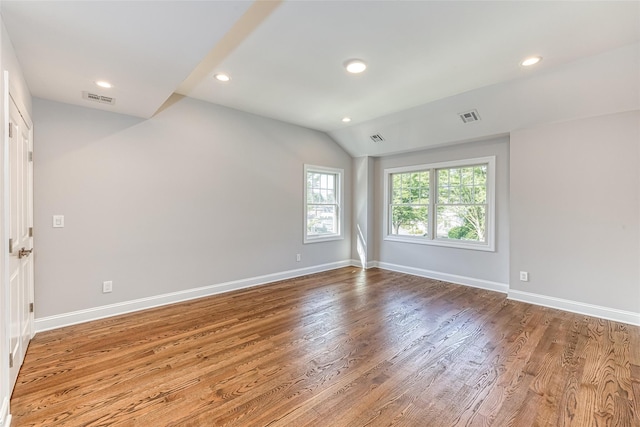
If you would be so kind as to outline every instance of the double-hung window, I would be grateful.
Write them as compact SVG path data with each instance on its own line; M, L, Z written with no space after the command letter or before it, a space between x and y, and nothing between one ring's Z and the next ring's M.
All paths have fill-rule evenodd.
M385 240L391 240L415 243L494 251L494 218L495 156L458 161L388 169L385 170L385 221L386 227Z
M342 224L343 220L342 208L343 198L343 170L339 169L308 165L304 166L305 183L305 222L304 243L341 239L343 238Z
M428 219L429 215L430 189L430 174L428 170L414 171L400 172L391 174L391 203L390 207L391 215L391 232L393 235L406 236L427 236L429 233L429 223Z

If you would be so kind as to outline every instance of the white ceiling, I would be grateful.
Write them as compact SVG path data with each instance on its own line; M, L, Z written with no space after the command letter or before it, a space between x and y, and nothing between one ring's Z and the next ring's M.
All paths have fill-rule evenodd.
M157 110L245 12L251 3L243 2L122 1L2 1L2 18L8 32L32 95L37 97L147 118L152 116ZM107 106L82 99L82 90L116 98L115 106ZM101 79L109 81L115 86L108 90L97 87L94 82Z
M563 115L548 114L554 106L586 89L570 82L595 83L588 79L602 72L603 61L613 61L604 77L607 91L619 88L608 76L619 71L636 101L621 100L609 109L638 108L640 97L636 73L640 35L640 1L323 1L252 2L237 1L57 1L31 2L6 0L1 3L3 19L33 96L143 117L152 117L172 92L327 132L353 155L378 155L504 132L533 121L514 116L514 104L520 101L503 94L546 91L533 111L546 121L566 119L573 114L594 114L581 103L563 104ZM477 107L484 122L462 132L457 112ZM370 66L362 75L350 75L342 68L345 59L363 58ZM117 98L113 106L92 103L81 98L83 89ZM519 66L519 62L528 55L543 55L543 62L529 70ZM387 131L385 144L371 145L368 134ZM220 84L211 77L221 71L231 74L232 81ZM110 80L116 87L107 91L93 85L99 79ZM507 114L511 119L493 127L491 120ZM558 91L561 100L553 93L569 84L569 92ZM354 121L346 125L340 120L347 115ZM529 108L521 108L523 115L532 116ZM399 131L401 123L414 131Z

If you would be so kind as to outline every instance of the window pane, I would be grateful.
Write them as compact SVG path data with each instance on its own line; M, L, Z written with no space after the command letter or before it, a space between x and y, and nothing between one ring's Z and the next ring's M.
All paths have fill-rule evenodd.
M320 177L320 184L321 188L327 188L327 175L325 174L321 174Z
M450 204L454 204L461 203L461 189L460 187L456 185L449 188L449 202Z
M438 203L442 203L445 204L449 203L449 191L448 187L440 187L439 185L438 190Z
M392 216L392 227L391 234L400 235L427 236L428 231L428 209L424 206L391 206Z
M420 179L422 186L424 186L428 187L429 183L429 172L427 171L423 171L425 172L421 172L421 179Z
M335 189L335 175L331 174L332 175L328 175L327 184L327 188L331 190Z
M473 168L471 167L468 167L460 169L461 173L461 184L467 186L472 186L473 184Z
M437 206L436 233L437 238L484 242L485 240L485 233L486 221L485 219L486 209L485 205L479 206Z
M464 204L473 204L474 202L474 187L472 186L463 186L465 187L460 187L460 202Z
M474 181L475 185L480 186L486 186L487 169L487 165L480 165L482 166L478 166L474 167Z
M485 204L486 202L486 187L482 187L476 186L474 190L474 202L478 204Z
M336 203L335 192L334 190L330 189L324 191L326 191L326 202L329 203L334 204Z
M408 189L408 196L409 198L408 203L415 204L419 204L420 202L420 190L419 186L413 186Z
M446 169L442 169L438 171L438 184L441 185L448 185L449 177L449 171Z
M307 211L307 234L311 236L318 236L335 234L338 232L337 227L337 207L334 205L309 205Z
M397 188L394 188L392 191L392 198L391 203L393 204L402 203L401 198L401 190Z
M420 191L420 204L428 204L429 202L429 188L427 185L426 187L422 187Z
M449 170L449 185L453 186L457 186L460 185L460 173L459 169L453 168Z

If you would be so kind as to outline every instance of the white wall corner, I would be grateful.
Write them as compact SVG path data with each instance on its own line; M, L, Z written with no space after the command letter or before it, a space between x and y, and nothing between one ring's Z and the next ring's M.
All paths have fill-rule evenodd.
M351 266L355 267L368 269L371 268L377 267L377 261L370 261L365 264L367 265L363 267L363 265L361 261L357 259L352 259L351 262Z
M584 315L640 326L640 313L621 310L600 306L532 293L515 290L509 290L508 295L508 299L561 310Z
M350 262L352 267L363 268L362 262L360 260L356 259L351 259Z
M378 261L370 261L368 262L366 267L367 269L372 268L379 268Z
M504 293L508 292L509 286L508 284L496 282L464 276L411 267L377 261L374 265L382 269L404 273L427 278L444 281L452 283Z
M171 293L165 294L82 310L35 319L35 332L41 332L58 328L147 309L213 295L272 283L278 281L355 265L356 260L346 260L298 269L222 283Z

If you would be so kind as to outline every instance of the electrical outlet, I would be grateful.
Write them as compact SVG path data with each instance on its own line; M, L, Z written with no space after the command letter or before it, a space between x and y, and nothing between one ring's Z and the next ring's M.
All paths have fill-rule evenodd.
M111 293L112 291L112 281L105 281L103 282L102 291L104 293Z
M296 254L296 261L299 262L301 261L301 254Z
M528 272L524 271L520 271L520 281L526 282L530 281L529 280Z

